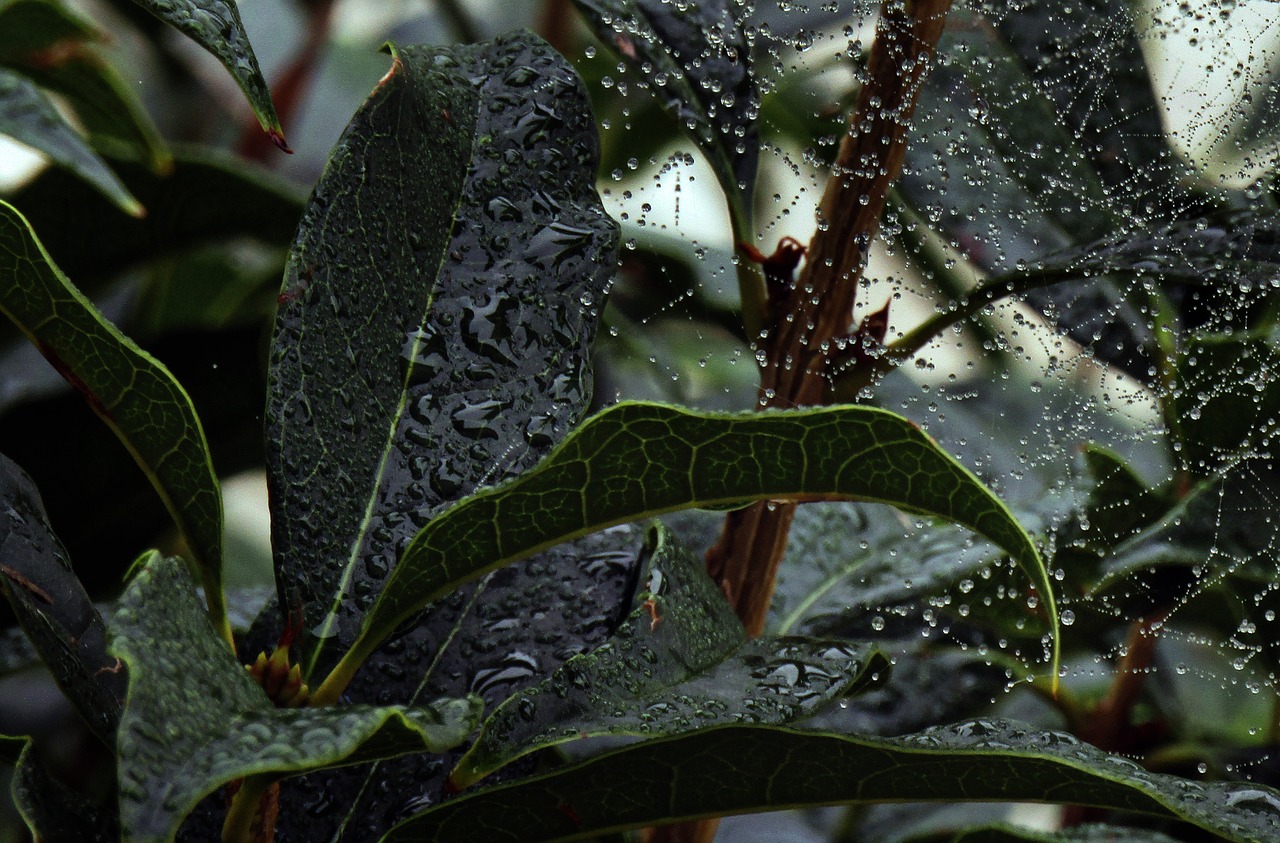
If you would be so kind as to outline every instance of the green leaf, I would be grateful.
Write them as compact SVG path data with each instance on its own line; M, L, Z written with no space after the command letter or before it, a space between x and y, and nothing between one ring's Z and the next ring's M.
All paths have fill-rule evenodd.
M1087 530L1078 536L1090 545L1109 549L1159 518L1169 507L1169 501L1158 491L1149 489L1129 464L1113 451L1101 445L1090 443L1083 448L1083 455L1088 472L1095 484L1089 492L1084 511Z
M0 735L0 762L12 766L16 765L22 752L30 741L30 737L22 736Z
M222 502L201 424L186 393L163 365L138 347L107 321L51 260L22 215L9 204L0 201L0 288L6 291L0 299L0 310L31 340L51 364L83 395L93 410L115 432L148 477L186 539L201 572L212 619L229 639L221 590Z
M0 454L0 498L5 510L0 515L0 589L12 606L21 625L62 690L97 736L107 745L112 746L124 691L124 676L117 661L107 654L104 622L69 563L66 553L49 525L40 497L29 477L12 461Z
M262 127L283 150L288 151L268 86L263 78L234 0L134 0L137 4L164 22L186 35L218 59L230 73L247 97Z
M19 191L10 201L25 215L55 261L69 276L102 278L154 257L173 254L197 244L245 234L270 243L287 244L294 234L305 198L296 187L261 167L213 149L176 148L172 170L162 176L135 162L113 158L110 162L128 187L150 211L141 221L121 214L92 192L60 171L48 169Z
M988 826L966 829L956 832L950 839L950 843L1117 843L1179 843L1176 839L1159 832L1124 826L1097 824L1079 826L1056 832L1047 832L1011 825L997 824ZM935 832L921 837L911 837L911 841L922 843L940 840L939 835Z
M729 723L780 724L802 719L888 675L889 661L870 647L829 640L792 638L750 640L700 558L675 544L666 528L657 523L649 531L643 592L636 596L636 607L612 639L592 652L573 657L543 682L506 700L483 724L481 734L450 776L451 784L464 788L515 759L542 748L578 739L608 735L656 736Z
M171 158L160 136L135 91L88 42L105 40L104 36L88 21L62 4L48 0L9 0L0 4L0 64L18 71L42 87L65 96L96 147L113 146L131 151L158 173L171 164Z
M1144 56L1135 13L1125 0L1096 0L1075 4L1027 4L1012 0L998 0L988 11L1000 35L1018 55L1038 89L1054 103L1060 124L1080 143L1110 195L1110 205L1118 216L1166 219L1186 209L1188 196L1178 183L1186 167L1169 144L1162 120L1162 111ZM1081 98L1079 93L1081 79L1091 79L1095 96Z
M792 412L733 414L699 413L657 404L623 403L603 411L575 430L547 459L515 480L467 498L426 526L408 547L363 624L360 638L318 693L335 695L373 648L414 612L466 581L549 546L602 527L688 507L770 498L848 498L887 503L940 516L973 529L1010 553L1040 592L1056 654L1057 618L1051 584L1035 545L1006 507L969 472L912 423L892 413L871 407L847 406Z
M111 804L94 804L52 776L36 752L34 744L28 743L19 757L11 787L11 794L16 808L36 840L51 843L112 843L121 839L116 814Z
M530 466L578 419L589 399L589 346L616 261L617 228L603 211L593 181L597 148L588 102L572 67L535 35L517 34L479 45L395 50L393 69L347 127L304 215L286 273L273 343L267 415L268 466L278 582L284 594L297 589L311 636L301 642L304 677L329 666L354 638L361 617L410 538L443 504Z
M65 41L78 42L98 37L98 32L90 21L58 2L51 0L0 0L0 63L7 64Z
M1227 334L1203 334L1190 337L1179 351L1177 366L1177 385L1173 399L1182 435L1183 452L1186 463L1194 473L1203 476L1235 461L1242 455L1267 447L1274 438L1280 414L1280 390L1275 383L1275 374L1280 368L1279 336L1271 327L1264 330Z
M751 63L751 48L743 31L742 10L735 0L706 0L697 4L674 5L660 0L573 0L602 42L639 70L644 80L678 124L687 129L708 159L726 195L739 228L749 230L760 144L756 123L761 98Z
M834 804L888 801L956 800L1057 802L1153 814L1178 819L1240 843L1267 843L1280 836L1280 793L1254 783L1203 783L1148 772L1128 759L1104 753L1067 734L1041 731L1002 721L978 720L930 729L899 738L869 738L810 732L788 727L727 726L633 744L518 783L494 787L447 802L401 823L383 838L383 843L429 838L436 843L482 839L491 843L587 838L600 833L700 817Z
M21 69L25 75L45 89L62 95L74 110L94 147L105 154L116 153L136 157L157 173L164 173L172 164L172 156L134 89L96 52L83 49L68 55L57 63Z
M142 217L146 211L91 148L61 116L53 105L31 80L10 70L0 68L0 135L6 135L46 155L56 164L65 168L92 185L123 211L135 217Z
M234 779L257 774L281 776L381 759L411 752L440 752L461 743L478 723L479 705L475 699L445 699L426 706L351 706L278 710L225 646L203 614L184 562L152 553L128 587L110 624L111 648L129 667L130 682L117 745L122 832L125 839L139 842L172 840L180 821L206 794Z

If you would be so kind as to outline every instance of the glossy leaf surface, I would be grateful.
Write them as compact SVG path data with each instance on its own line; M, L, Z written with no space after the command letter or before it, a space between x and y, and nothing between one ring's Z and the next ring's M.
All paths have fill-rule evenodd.
M442 599L372 656L343 696L349 702L415 704L419 701L476 694L490 711L556 670L565 660L600 646L627 616L637 581L644 531L631 525L623 525L559 546L501 570ZM420 752L362 767L341 768L289 779L281 784L281 813L277 826L277 843L308 843L314 840L356 843L377 839L397 822L448 797L447 775L462 754L462 747L439 756ZM200 816L184 826L183 840L201 841L217 835L221 817ZM489 781L498 782L527 775L535 769L536 759L526 757L495 773Z
M889 662L870 647L829 640L790 638L748 640L744 629L718 587L707 575L702 559L679 546L665 527L650 527L642 588L630 617L601 648L573 658L541 683L507 700L486 720L478 738L449 779L456 787L465 787L516 758L540 748L578 739L607 735L658 736L731 723L781 724L804 718L887 675Z
M751 64L751 48L742 30L746 11L738 0L710 0L696 4L674 4L660 0L574 0L599 38L623 59L636 67L668 112L689 132L707 157L737 215L749 220L760 147L756 121L761 100Z
M136 841L172 840L182 818L209 792L237 778L260 773L284 776L328 767L367 762L411 752L440 752L459 744L475 727L479 712L478 699L447 699L416 707L347 706L327 708L277 709L219 638L203 614L188 571L181 560L152 554L128 587L110 624L111 648L130 668L129 690L118 739L121 821L124 838Z
M1012 555L1041 593L1055 641L1057 619L1049 580L1035 545L1005 506L960 464L908 420L877 408L847 406L792 412L741 414L700 413L657 404L624 403L605 410L575 430L549 458L513 481L466 499L431 523L414 538L364 624L361 639L339 670L353 670L374 646L408 616L458 585L521 557L594 529L682 508L774 498L849 498L888 503L953 520L987 537ZM350 679L335 671L337 684Z
M134 0L137 4L161 20L186 35L218 59L231 74L248 99L262 127L279 145L284 146L283 133L271 99L271 93L262 75L234 0Z
M123 211L133 216L143 216L144 209L87 143L62 117L51 102L31 80L10 70L0 67L0 133L33 148L95 187Z
M0 300L0 310L32 341L50 363L82 394L96 414L115 432L144 471L186 539L201 570L212 617L219 624L226 624L221 592L222 538L222 500L201 424L185 391L165 368L108 322L52 262L21 213L0 201L0 284L6 292Z
M355 638L357 624L410 538L442 504L532 465L580 414L589 392L587 350L616 257L616 226L603 212L593 182L597 149L589 106L574 71L544 42L526 33L475 46L399 50L390 74L348 126L306 211L288 266L276 325L268 402L268 463L278 581L284 598L297 588L312 638L305 642L304 673L326 666Z
M112 745L125 689L125 676L116 660L107 653L105 623L73 571L63 548L49 525L37 489L24 472L8 458L0 455L0 501L5 509L0 514L0 590L10 602L21 625L58 684L96 735L108 745Z
M1000 721L974 720L896 738L864 738L777 727L730 726L634 744L518 783L491 788L457 799L399 825L383 838L384 842L419 840L427 833L435 843L455 841L539 841L586 838L594 834L687 818L842 803L933 800L1047 801L1118 809L1174 817L1238 843L1265 843L1280 835L1280 793L1251 783L1203 783L1148 772L1131 761L1104 753L1068 735Z

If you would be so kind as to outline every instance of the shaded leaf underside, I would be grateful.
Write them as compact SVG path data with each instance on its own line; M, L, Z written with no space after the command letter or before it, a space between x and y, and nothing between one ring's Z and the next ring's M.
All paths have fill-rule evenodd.
M1131 761L1104 753L1067 734L1035 731L1017 723L976 720L889 739L850 737L786 728L731 726L635 744L516 784L501 786L460 798L399 825L383 838L384 843L422 839L427 834L434 841L535 841L588 838L602 832L690 818L851 802L938 800L1039 801L1086 805L1156 814L1180 819L1239 843L1265 843L1280 835L1280 795L1269 788L1248 784L1201 783L1148 772Z

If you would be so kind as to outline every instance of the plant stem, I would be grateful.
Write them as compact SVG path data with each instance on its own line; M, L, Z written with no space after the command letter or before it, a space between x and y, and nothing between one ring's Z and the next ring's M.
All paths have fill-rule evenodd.
M568 57L571 44L572 26L572 18L569 0L544 0L536 31L555 49L563 55Z
M222 843L259 843L260 829L255 828L264 800L274 782L273 778L264 774L246 777L233 797L224 822L222 833ZM270 825L274 832L274 816Z
M768 307L761 284L739 276L745 325L749 338L763 337L758 347L765 352L758 405L762 408L823 404L827 395L827 355L835 340L850 336L856 294L891 183L897 179L905 156L908 124L943 29L952 0L883 0L868 69L868 81L862 88L820 203L818 228L809 245L800 277L772 309ZM718 544L707 552L707 571L720 585L750 635L762 634L796 503L765 501L727 515ZM716 819L651 829L647 843L709 843L715 835ZM764 311L764 325L752 325L755 313ZM750 301L752 291L758 291L760 302Z
M951 0L884 0L868 65L868 82L863 86L820 205L818 229L810 243L800 277L784 297L761 344L765 354L759 407L821 405L827 398L827 356L834 340L850 336L856 294L890 186L901 170L907 143L907 126L946 20ZM728 515L718 544L707 553L708 572L719 582L751 635L762 633L778 565L784 552L795 503L764 502Z

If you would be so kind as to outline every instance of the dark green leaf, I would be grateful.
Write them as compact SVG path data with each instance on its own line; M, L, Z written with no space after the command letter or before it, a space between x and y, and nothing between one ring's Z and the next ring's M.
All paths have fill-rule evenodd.
M1240 456L1256 452L1273 441L1280 416L1280 389L1276 382L1276 374L1280 369L1280 356L1274 331L1267 330L1227 334L1197 335L1189 338L1180 350L1177 365L1177 386L1173 399L1181 434L1183 457L1192 472L1202 476L1237 461Z
M1274 578L1274 554L1279 526L1271 513L1280 491L1271 477L1251 461L1241 461L1219 475L1200 481L1159 519L1118 546L1103 562L1100 579L1093 594L1112 609L1130 613L1180 604L1179 615L1190 615L1202 599L1217 599L1208 587L1228 576L1243 582L1251 593ZM1233 632L1240 618L1234 614L1213 619ZM1260 600L1252 600L1253 608L1261 613ZM1184 594L1192 582L1196 584L1189 598ZM1241 629L1240 639L1250 640Z
M135 217L141 217L145 212L142 206L91 148L61 116L53 105L31 80L10 70L0 67L0 135L6 135L46 155L55 163L92 185L123 211Z
M83 41L96 37L97 33L91 22L55 0L0 0L0 63L8 64L64 41Z
M355 638L358 621L408 541L442 504L531 466L581 413L589 392L587 351L615 260L616 227L605 214L593 186L596 140L587 101L573 70L545 43L526 33L475 46L399 50L392 71L349 125L308 205L287 269L274 341L268 404L268 464L277 570L282 596L297 588L313 638L304 643L304 674L326 666Z
M112 843L121 839L114 806L94 804L52 776L38 755L33 744L28 744L19 758L11 788L14 803L25 822L40 843Z
M989 11L1000 34L1021 60L1038 89L1053 102L1063 127L1077 138L1109 193L1116 213L1141 219L1165 219L1186 207L1188 196L1177 186L1184 167L1167 141L1160 104L1148 73L1134 13L1125 0L1090 0L1069 4L1030 4L1012 0L998 0ZM1079 95L1082 80L1088 80L1093 94L1085 98Z
M71 53L56 63L22 68L22 72L45 89L62 95L74 110L95 148L105 153L117 153L136 158L158 173L164 173L172 164L172 157L159 133L133 88L96 52L84 49Z
M152 554L128 587L110 624L111 648L128 666L131 680L118 738L121 821L124 838L137 842L171 840L182 818L208 793L234 779L261 773L282 776L335 766L362 763L411 752L440 752L459 744L476 726L480 705L476 699L447 699L419 707L350 706L296 709L276 709L213 630L202 611L184 562Z
M728 726L631 745L518 783L491 788L451 801L401 824L383 838L384 843L428 838L437 843L475 840L532 842L587 837L593 834L690 818L840 803L932 800L1045 801L1141 812L1177 818L1239 843L1268 843L1280 836L1280 793L1256 784L1203 783L1148 772L1130 760L1104 753L1071 736L998 721L979 720L935 728L899 738L866 738L803 731L786 727Z
M0 591L7 597L30 641L34 644L56 681L93 731L109 746L113 744L126 679L118 662L107 654L104 622L71 567L62 546L50 528L38 492L26 474L8 458L0 454L0 500L5 507L0 519Z
M221 590L222 502L201 424L185 391L159 362L139 348L98 312L92 304L54 265L22 215L6 203L0 202L0 288L6 291L0 299L0 309L35 344L54 367L81 392L95 412L121 439L144 471L187 540L201 571L211 614L229 639Z
M637 578L643 531L631 525L623 525L559 546L501 570L433 605L423 617L374 654L343 696L348 701L413 704L420 700L477 694L490 710L557 669L566 659L597 647L615 630L628 613ZM363 768L346 768L289 779L281 784L278 840L359 843L376 838L397 822L448 797L447 775L462 754L461 747L442 756L423 754L407 755ZM217 835L221 818L200 815L183 827L186 840L203 841ZM492 775L491 782L512 780L533 772L538 758L529 756Z
M111 208L105 201L59 170L48 169L12 197L61 269L75 278L100 278L156 256L172 254L193 245L239 235L251 236L271 243L286 244L293 235L305 199L296 187L256 165L213 150L176 148L173 170L161 177L139 163L111 158L114 169L149 211L146 219L132 219Z
M871 407L849 406L794 412L731 414L699 413L657 404L623 403L606 410L579 427L542 463L514 480L464 500L421 530L408 547L362 626L361 638L326 682L327 694L343 687L368 653L402 621L462 583L543 548L606 526L687 507L774 498L850 498L887 503L952 520L986 536L1013 556L1041 595L1052 638L1057 641L1057 616L1050 582L1034 543L1001 501L916 426L893 413Z
M1110 548L1156 520L1169 508L1169 502L1158 492L1147 487L1130 466L1118 454L1096 443L1091 443L1083 449L1085 463L1094 484L1089 493L1084 512L1086 530L1079 536L1091 545Z
M43 87L66 96L96 147L120 145L158 171L170 164L170 157L159 134L132 87L90 46L90 42L103 40L103 35L88 21L61 4L50 0L8 0L0 4L0 64L17 70Z
M1040 831L1012 825L996 825L966 829L955 833L950 839L950 843L1178 843L1177 839L1158 832L1130 827L1096 824L1075 827L1057 832ZM940 837L935 833L910 839L922 843L926 841L939 841Z
M273 105L270 91L262 75L234 0L134 0L137 4L158 18L186 35L218 59L229 71L248 99L262 127L281 148L287 150L281 126Z
M636 598L637 606L612 639L594 651L572 658L543 682L505 701L484 723L480 735L449 778L454 785L464 788L513 760L538 749L577 739L607 735L658 736L729 723L780 724L803 718L887 675L889 661L868 647L820 639L788 638L750 640L719 588L707 575L701 558L676 545L664 526L650 527L643 590Z
M743 231L748 230L760 146L756 123L761 98L750 60L751 50L743 31L744 10L739 0L706 0L697 4L673 4L659 0L574 0L600 39L623 58L639 68L644 79L679 124L687 129L709 159Z
M30 741L30 737L20 736L0 735L0 762L12 766L16 765L23 750Z

